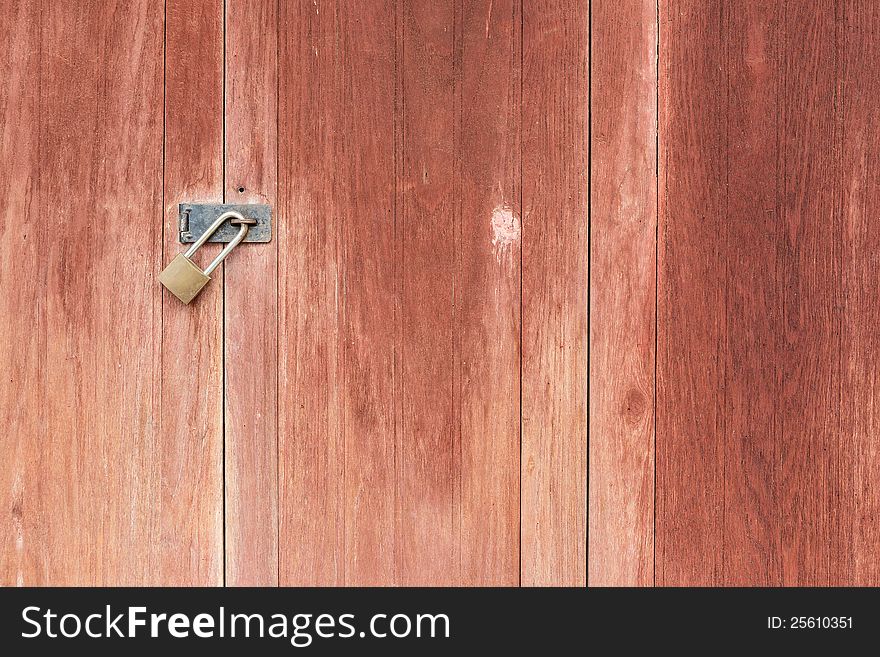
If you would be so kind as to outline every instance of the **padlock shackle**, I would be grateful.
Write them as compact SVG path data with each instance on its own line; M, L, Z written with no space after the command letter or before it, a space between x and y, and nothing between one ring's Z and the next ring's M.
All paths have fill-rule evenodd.
M223 261L229 254L233 248L243 241L247 235L250 226L243 222L240 226L239 231L236 235L204 270L205 275L210 275Z
M189 248L184 254L185 257L190 258L194 255L198 248L204 245L208 240L220 227L227 219L233 218L239 221L246 221L243 215L239 212L231 210L222 213L217 218Z
M227 219L235 219L240 225L239 231L235 237L231 240L211 263L203 270L205 275L210 275L222 262L229 254L233 248L243 241L247 235L249 228L249 221L238 211L231 210L220 214L217 218L211 225L190 247L183 255L190 260L197 250L208 241L208 240L220 227Z

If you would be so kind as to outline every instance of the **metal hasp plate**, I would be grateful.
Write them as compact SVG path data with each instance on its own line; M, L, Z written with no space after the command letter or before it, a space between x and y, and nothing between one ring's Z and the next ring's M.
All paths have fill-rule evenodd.
M193 243L203 234L222 213L229 211L238 211L246 218L256 220L256 224L251 226L243 242L270 243L272 234L271 225L271 206L264 204L198 204L184 203L179 205L179 243ZM229 243L239 231L239 227L232 225L227 221L209 238L208 242L217 243Z

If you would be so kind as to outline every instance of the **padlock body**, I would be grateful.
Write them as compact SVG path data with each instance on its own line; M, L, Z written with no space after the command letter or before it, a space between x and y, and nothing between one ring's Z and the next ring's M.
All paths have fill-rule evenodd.
M199 267L181 253L177 255L161 273L159 277L160 282L172 293L185 304L189 304L198 294L210 279Z

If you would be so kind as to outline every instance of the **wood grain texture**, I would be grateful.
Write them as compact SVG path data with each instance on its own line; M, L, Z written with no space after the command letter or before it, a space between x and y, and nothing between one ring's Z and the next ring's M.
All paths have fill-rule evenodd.
M342 316L341 329L343 378L341 382L344 459L344 539L345 581L352 586L395 583L399 536L396 528L395 433L398 364L397 353L400 310L396 292L396 254L394 118L395 86L395 6L388 1L359 4L341 3L337 10L340 44L337 96L333 100L337 114L335 127L344 141L340 143L335 200L342 223Z
M45 583L48 570L56 568L54 555L48 552L48 529L45 525L47 509L41 500L42 472L46 467L41 448L47 433L45 415L32 412L46 397L46 262L39 256L47 234L40 221L42 217L39 183L40 157L40 113L41 35L39 3L22 1L12 3L0 15L0 30L9 37L0 44L0 65L7 74L0 95L0 196L5 201L0 220L0 306L0 369L3 378L0 387L0 424L4 427L0 448L4 456L0 463L0 586Z
M162 345L161 492L157 500L162 514L168 521L158 539L164 547L160 581L183 585L218 585L223 583L223 348L223 277L217 274L192 304L185 306L169 293L163 293ZM223 4L184 0L166 0L165 119L165 158L164 181L165 220L163 265L183 249L177 239L179 202L222 202L223 192ZM218 245L205 245L195 259L205 265L220 250ZM152 273L149 280L159 288Z
M395 283L398 301L398 346L395 352L395 393L398 399L395 434L396 536L395 580L401 584L432 583L450 585L458 582L460 521L460 449L453 405L455 347L453 298L455 267L455 129L454 80L455 6L451 2L425 3L416 0L397 2L396 34L397 86L397 196L395 206Z
M778 369L767 364L789 364L779 337L783 329L776 277L784 261L779 245L784 238L778 204L780 145L778 140L780 96L779 80L780 58L787 46L776 40L784 33L781 29L782 4L750 2L722 14L726 57L727 108L721 118L726 121L725 143L726 217L723 234L726 266L715 265L727 278L724 291L727 310L724 350L726 381L716 395L724 416L726 436L723 445L724 498L722 583L736 585L771 585L779 583L779 540L776 493L782 489L774 466L782 447L782 410L777 405L783 394Z
M523 4L522 129L523 133L522 392L522 583L526 585L585 585L586 574L587 351L588 157L589 121L588 116L589 30L588 3L545 0Z
M600 586L636 586L654 583L654 372L656 273L657 8L655 0L630 0L623 2L602 0L591 5L592 70L591 79L590 335L589 584Z
M774 284L783 286L776 302L781 312L782 358L773 362L781 381L782 398L778 418L781 434L776 463L779 495L775 517L781 517L780 532L781 585L827 585L840 582L839 571L852 563L852 545L841 544L840 525L854 520L838 502L853 494L847 483L850 460L840 461L840 441L848 432L840 412L841 400L859 389L858 382L843 371L841 355L843 326L857 325L861 320L860 302L850 303L842 282L840 171L841 120L838 72L841 50L838 2L812 8L789 2L784 8L782 40L783 48L780 147L780 224L785 228L776 245L782 261ZM763 440L760 431L750 436L730 435L730 440ZM806 47L810 40L820 41L814 48ZM744 333L747 321L736 334Z
M394 151L395 53L394 6L390 3L325 3L282 7L281 23L297 27L280 34L279 196L287 222L279 230L280 263L279 458L280 582L290 584L390 584L395 578L394 378L396 302L395 297Z
M875 508L875 373L867 364L875 358L874 324L877 302L873 259L878 237L870 219L879 201L870 162L877 142L876 112L866 98L875 84L871 71L880 51L871 35L879 19L872 3L849 1L816 6L780 1L772 3L662 3L660 21L660 259L657 433L657 581L662 584L790 585L877 584Z
M186 0L36 3L11 2L0 23L9 39L0 46L0 59L9 71L0 99L3 211L0 280L10 291L1 300L0 365L15 384L0 390L0 417L12 431L0 443L7 457L0 471L0 584L324 585L585 583L587 148L587 3L540 2L523 13L521 0L409 0L281 2ZM225 200L274 204L274 242L239 247L192 305L184 306L160 288L155 275L178 252L178 203ZM220 248L208 244L195 259L205 264Z
M678 4L660 3L659 121L660 132L658 282L657 415L656 584L684 585L711 584L722 582L724 433L725 418L721 402L728 363L715 357L724 350L725 335L727 263L724 257L726 190L718 181L726 180L726 116L711 105L727 99L726 71L706 53L726 53L721 33L722 7L696 1ZM688 111L699 115L690 121Z
M336 160L342 146L335 117L339 80L335 4L321 2L321 8L303 3L279 3L279 23L289 27L278 34L279 107L278 126L278 216L285 218L277 224L278 259L278 460L279 584L284 585L332 585L344 583L344 463L341 389L342 379L341 304L344 300L342 284L342 220L335 201L341 175L336 172Z
M225 467L226 583L230 585L268 586L278 584L277 464L277 317L277 227L286 220L276 208L277 146L277 42L278 20L276 4L259 0L227 0L225 23L226 56L225 137L225 202L268 203L273 207L276 236L271 244L243 244L224 263L225 296L224 305L225 423Z
M838 582L877 586L880 581L880 562L876 557L880 548L880 528L876 520L880 511L880 456L876 441L880 419L878 375L874 364L880 351L880 338L876 329L880 320L876 280L877 260L880 249L880 228L876 220L880 206L880 186L876 173L880 151L880 109L871 99L880 88L876 75L880 61L880 45L875 38L880 25L880 7L868 0L848 0L840 4L841 27L839 31L843 64L839 73L840 112L842 116L840 197L843 203L840 255L843 261L842 280L846 284L845 297L858 313L847 314L841 337L842 370L851 383L850 391L841 398L840 416L845 422L838 447L841 472L839 501L850 515L843 518L838 531L840 548L854 551L849 572L842 570L838 573Z
M458 84L457 143L458 174L454 190L457 215L454 337L458 353L455 394L460 460L460 582L465 585L517 585L520 577L519 541L520 377L521 171L520 148L521 10L518 0L463 2L457 7L457 41L455 63Z
M0 559L0 583L26 585L139 584L152 581L165 547L153 539L169 519L154 505L160 482L156 461L158 451L160 295L150 282L160 260L161 230L161 181L162 13L156 2L140 1L118 7L111 21L105 20L102 3L11 3L0 20L9 37L0 51L8 76L2 94L2 130L4 205L0 270L4 290L0 357L7 382L0 412L4 422L2 480L3 555Z
M518 3L460 3L324 3L282 8L281 22L298 27L281 36L279 46L279 197L285 218L279 248L279 362L280 582L302 584L397 584L516 583L518 579L519 348L518 165L519 80Z
M44 3L42 9L40 156L39 178L41 215L47 219L46 243L40 247L47 259L46 300L46 398L42 404L47 422L46 441L39 446L45 459L39 473L44 483L34 498L42 508L41 527L47 534L44 568L25 579L31 583L74 584L136 584L150 580L163 551L152 539L168 517L157 513L156 425L159 375L159 292L149 283L159 263L159 184L161 168L161 15L155 2L135 2L119 8L112 23L104 18L102 3ZM100 239L96 240L96 215L118 219L102 223ZM129 282L121 295L117 272L124 269Z

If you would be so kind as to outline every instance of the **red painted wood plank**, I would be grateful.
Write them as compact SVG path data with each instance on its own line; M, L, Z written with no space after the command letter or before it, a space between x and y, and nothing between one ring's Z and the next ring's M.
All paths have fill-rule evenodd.
M0 217L0 298L0 370L4 373L0 390L0 424L4 427L0 448L5 457L0 462L0 556L0 586L35 584L46 579L43 574L52 562L46 539L45 515L48 511L41 502L42 471L41 445L46 439L45 415L33 412L46 400L46 310L45 297L47 270L42 254L46 243L46 231L41 222L39 179L40 53L41 49L40 8L38 3L22 1L11 3L0 15L0 30L9 37L0 42L0 65L7 73L0 101L0 196L5 200Z
M394 219L394 260L393 265L398 299L394 391L399 402L397 408L393 478L396 485L396 582L404 585L457 583L459 579L459 510L460 480L458 428L453 416L454 304L455 122L453 52L455 33L454 4L403 1L397 4L396 28L398 85L397 116L397 194Z
M395 521L395 385L397 342L394 326L400 313L395 297L395 264L394 161L395 37L393 5L387 2L340 4L337 15L340 43L337 96L333 99L339 136L336 204L342 223L341 329L343 378L341 385L345 459L344 480L345 529L344 536L345 582L351 585L388 584L394 581L398 538Z
M395 47L394 12L391 3L321 3L282 8L281 23L297 26L281 34L279 62L281 81L279 140L279 200L287 221L280 227L279 346L280 582L285 583L389 584L394 581L395 544L394 419L395 300L394 149Z
M4 285L0 360L12 395L0 398L4 429L0 449L10 456L1 467L4 544L0 564L0 584L140 584L152 579L165 547L153 540L169 519L154 505L159 482L154 464L160 437L157 428L160 320L158 291L150 283L160 259L161 91L161 12L154 2L140 1L118 8L113 26L104 20L100 4L12 3L0 20L8 37L0 51L8 75L0 104L4 116L1 145L3 185L10 184L3 213L0 276Z
M719 111L726 124L726 180L728 187L724 233L727 268L725 290L728 312L725 325L726 340L718 357L725 361L726 380L716 396L725 419L724 460L723 583L735 585L771 585L779 583L778 480L775 463L782 439L781 414L776 410L780 392L779 368L772 366L786 361L779 337L782 330L777 275L784 259L778 245L783 234L778 205L779 160L779 116L781 56L785 46L779 42L783 4L750 2L724 12L725 65L727 80L726 108Z
M281 227L279 297L280 582L285 583L443 584L461 582L510 583L518 580L518 236L507 215L516 213L518 168L518 11L511 2L490 15L487 6L413 4L321 5L282 10L281 21L298 27L280 39L280 104L279 199L287 220ZM492 230L492 220L508 222Z
M818 7L786 2L708 5L669 3L661 8L661 146L659 343L658 362L657 578L663 584L742 584L811 585L876 583L876 529L866 521L878 504L873 485L874 374L861 364L873 358L872 326L877 304L871 260L878 239L868 219L878 201L868 160L877 139L874 111L863 98L878 51L867 26L878 21L873 6L855 2Z
M870 99L878 94L877 70L880 65L880 45L875 38L880 25L880 9L871 0L849 0L841 4L838 52L842 54L838 88L843 128L841 133L840 196L843 206L840 228L840 257L844 260L841 276L846 287L845 298L857 305L858 313L844 314L845 324L841 332L841 366L852 383L850 392L841 398L840 416L844 423L837 447L840 471L849 478L841 481L838 502L847 513L841 513L837 533L840 551L852 549L854 556L848 565L851 570L840 569L836 580L842 584L877 585L880 581L880 527L876 520L880 514L880 454L875 446L880 424L877 376L875 365L880 348L876 327L880 324L876 276L876 254L880 252L880 228L876 220L880 206L880 187L876 172L880 163L880 107Z
M659 120L659 184L657 402L656 584L665 585L709 585L723 582L723 487L725 414L720 401L728 365L715 357L724 349L725 335L727 264L716 255L725 252L726 189L718 181L726 181L726 108L718 106L727 99L727 71L706 53L725 53L722 31L722 7L697 1L682 3L660 3Z
M522 392L522 583L528 585L583 585L586 581L587 330L588 178L588 108L589 27L587 2L542 1L525 3L523 10L522 130L523 135Z
M781 439L776 446L777 502L781 550L781 581L783 585L825 585L838 583L837 570L850 564L853 546L841 544L838 524L853 522L837 501L852 494L848 484L849 455L840 453L838 441L847 433L840 412L840 401L859 389L841 363L842 327L860 323L863 302L850 303L842 281L840 170L841 125L838 68L841 49L837 7L833 4L812 7L786 2L783 13L783 31L779 38L783 54L779 141L779 235L775 245L781 261L771 280L768 269L758 285L769 286L772 280L779 314L780 357L766 365L777 368L780 397L777 405Z
M278 584L277 509L277 293L278 227L285 219L276 208L277 142L277 16L275 4L254 0L226 2L225 195L226 202L267 203L273 207L276 235L272 244L241 244L224 264L225 298L224 308L226 521L226 583L232 585L266 586Z
M171 584L190 585L218 585L223 583L223 479L222 276L216 275L192 304L185 306L169 293L163 293L161 450L159 454L161 493L155 502L168 522L158 538L165 550L158 580ZM209 4L190 0L167 0L165 22L165 150L164 183L165 222L162 266L184 248L177 241L179 202L222 202L223 189L223 32L222 3ZM220 250L217 245L205 245L195 259L204 265Z
M654 583L654 387L656 268L657 7L655 0L592 2L591 147L590 383L589 584L601 586L634 586Z
M456 64L459 79L457 129L458 172L454 202L457 206L458 225L455 237L457 258L454 288L455 339L457 348L456 414L460 427L461 528L460 533L461 569L460 582L465 585L515 585L519 583L520 329L521 223L520 172L521 7L518 0L465 2L458 6Z
M278 126L278 216L284 218L277 223L278 259L278 460L279 583L283 585L332 585L345 583L344 526L344 463L341 386L342 380L341 304L345 301L342 279L342 218L335 202L341 174L335 173L341 142L337 127L339 71L335 6L322 2L320 6L303 3L280 3L278 24L289 26L278 34L279 107Z

